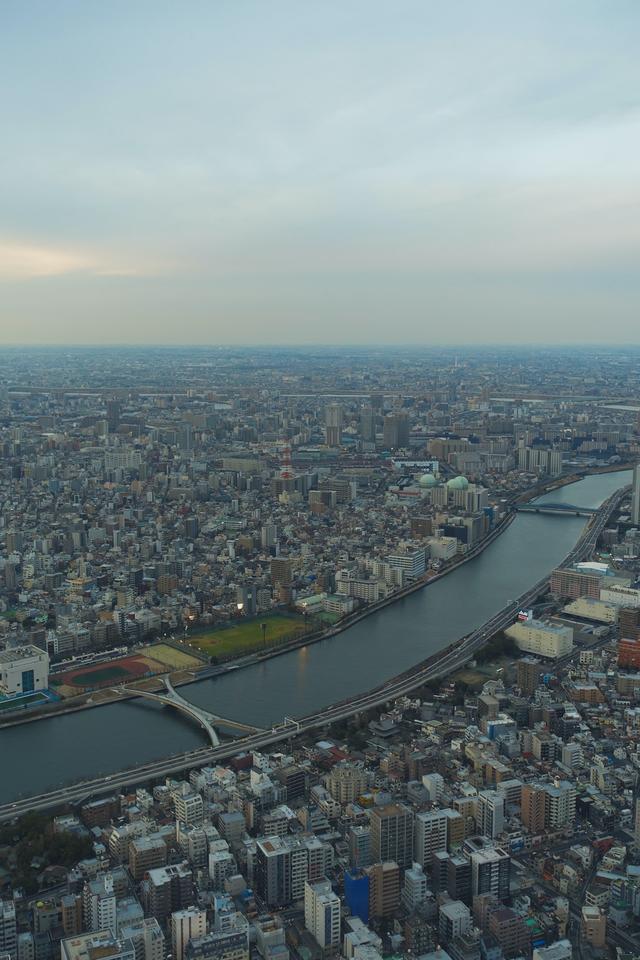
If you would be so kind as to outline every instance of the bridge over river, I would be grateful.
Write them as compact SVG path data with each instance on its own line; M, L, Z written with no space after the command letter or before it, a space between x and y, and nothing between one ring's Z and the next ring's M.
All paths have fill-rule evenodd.
M532 501L516 505L516 511L523 513L530 513L584 517L590 517L597 513L597 508L575 505L564 502L551 502L545 500L543 501Z
M196 722L206 733L213 747L218 747L220 742L216 727L222 727L238 731L244 734L256 734L265 732L262 728L237 721L221 717L199 707L182 697L174 688L169 677L164 677L163 682L165 693L155 692L129 685L117 688L113 691L122 694L131 694L163 704L174 708Z

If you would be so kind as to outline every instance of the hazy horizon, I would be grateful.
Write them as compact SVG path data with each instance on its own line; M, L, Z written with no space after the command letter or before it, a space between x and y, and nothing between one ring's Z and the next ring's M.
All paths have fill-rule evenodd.
M0 11L1 103L5 140L0 158L0 344L58 346L441 346L636 345L640 343L640 170L640 65L636 51L640 8L633 0L510 3L506 0L460 1L444 6L431 0L298 3L288 0L175 4L138 0L134 3L26 0Z

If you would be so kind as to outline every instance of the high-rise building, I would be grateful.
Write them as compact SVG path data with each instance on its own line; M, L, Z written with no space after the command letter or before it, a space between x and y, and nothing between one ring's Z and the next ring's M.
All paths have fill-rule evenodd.
M191 905L194 899L193 878L191 871L186 863L152 869L148 872L143 883L143 899L147 913L157 918L160 924L164 926L170 914Z
M523 784L521 794L521 818L524 826L532 835L539 835L544 831L545 823L546 797L543 788L534 784Z
M277 526L273 523L267 523L261 527L261 544L264 550L275 546L278 535Z
M226 918L224 925L202 936L189 941L185 949L185 960L249 960L250 955L249 932L249 923L242 913L236 912Z
M472 896L491 892L499 900L503 901L509 897L510 868L511 860L510 856L501 847L483 847L470 853L472 880Z
M341 915L339 898L332 888L328 879L324 878L313 883L306 882L304 898L305 925L316 941L323 950L329 950L340 946L340 925Z
M160 835L151 836L134 837L129 844L129 865L132 876L135 881L141 881L148 870L163 866L167 863L167 845Z
M478 830L482 835L492 838L498 837L504 829L504 805L505 801L504 794L489 790L479 791L476 810L476 819Z
M272 558L270 565L270 569L271 579L273 586L279 585L290 586L292 579L292 561L288 558Z
M530 947L531 937L529 930L523 918L510 908L501 907L489 913L489 930L500 945L505 958L519 957L527 955Z
M532 696L539 685L542 674L542 668L541 661L533 657L523 657L517 661L516 665L517 677L517 684L524 696Z
M309 851L303 842L294 838L281 838L276 835L259 839L256 848L255 871L256 888L259 896L269 908L285 906L296 900L302 899L304 895L304 885L309 875Z
M459 900L469 905L471 904L472 894L471 864L467 857L460 855L455 855L447 859L446 889L449 895L455 900Z
M403 447L408 447L410 432L408 415L403 412L390 413L384 418L383 427L383 444L386 449L397 449Z
M372 809L370 818L372 857L374 861L393 861L405 868L411 864L413 857L413 811L403 804L396 803Z
M106 402L106 416L109 432L112 433L116 432L120 423L121 409L121 404L119 400L111 399Z
M341 405L337 403L331 403L325 409L326 443L328 447L339 447L341 444L343 419L343 410Z
M86 882L83 889L83 921L85 929L91 931L109 930L114 936L116 932L116 897L114 889L113 878L111 873Z
M363 442L370 443L374 443L376 438L376 418L374 410L371 406L362 406L360 413L360 436Z
M420 864L414 863L412 867L406 870L404 876L404 884L402 894L402 901L404 905L410 912L416 909L426 899L428 891L427 880L426 876Z
M584 940L598 951L604 948L606 943L607 921L606 915L602 909L595 905L583 905L581 913L581 934Z
M174 795L174 803L175 817L177 821L188 826L202 824L204 815L204 802L201 794L193 790L185 790L185 792L179 792Z
M348 840L349 838L349 862L352 867L364 867L370 865L372 861L371 848L371 831L369 825L354 825L349 828Z
M632 639L623 637L619 640L618 647L618 667L625 669L630 669L636 672L640 667L640 639Z
M165 937L155 917L143 917L123 924L120 928L119 935L122 938L131 942L135 952L135 960L164 960L165 952Z
M61 922L64 933L66 937L74 937L82 931L82 897L78 894L67 894L60 897L61 918Z
M397 863L393 862L377 863L365 869L365 873L369 878L369 910L370 916L379 919L392 916L399 906L400 900L400 869Z
M173 960L184 960L185 949L189 941L195 938L202 937L207 931L207 915L205 910L194 905L186 909L172 913L170 923Z
M569 781L556 780L553 784L545 784L545 825L552 829L558 829L574 822L576 814L576 806L577 792L574 784Z
M351 803L367 789L367 775L363 768L351 763L337 763L326 778L326 785L333 798L343 805Z
M632 487L631 520L634 526L640 526L640 463L635 465L633 472Z
M16 958L17 942L17 929L15 907L13 901L7 900L0 900L0 954L7 953L13 958Z
M428 812L418 813L415 820L415 835L414 848L415 860L424 868L430 866L436 851L447 851L447 814L442 810L433 810Z
M469 907L460 901L453 900L443 904L440 908L439 913L439 934L440 938L444 943L449 944L454 938L462 936L471 930L472 922Z

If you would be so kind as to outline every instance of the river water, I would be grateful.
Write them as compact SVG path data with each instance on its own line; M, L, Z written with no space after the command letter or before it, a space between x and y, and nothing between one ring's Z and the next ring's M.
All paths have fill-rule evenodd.
M507 530L476 558L440 580L370 616L337 636L243 669L181 687L181 695L216 714L266 727L284 717L306 716L332 703L364 692L412 666L477 627L542 577L567 555L579 537L586 521L583 517L519 514ZM95 777L205 745L203 733L175 711L140 701L115 704L0 730L0 803L43 792L78 779ZM595 508L614 491L631 480L630 471L591 476L540 498Z

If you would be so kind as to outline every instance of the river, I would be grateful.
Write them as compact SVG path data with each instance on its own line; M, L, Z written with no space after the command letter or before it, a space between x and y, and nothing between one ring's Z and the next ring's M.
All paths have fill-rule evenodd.
M249 667L179 688L181 695L216 714L265 727L283 718L307 715L335 702L368 690L446 646L485 621L547 573L571 551L586 522L584 518L520 513L507 530L476 558L440 580L381 610L336 636ZM5 803L74 781L95 777L205 745L204 735L184 717L150 702L137 701L114 704L0 730L0 803ZM588 477L540 498L595 508L616 489L631 481L630 470Z

